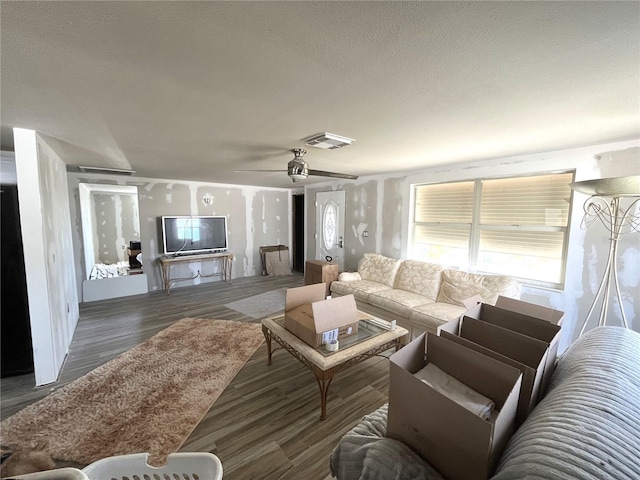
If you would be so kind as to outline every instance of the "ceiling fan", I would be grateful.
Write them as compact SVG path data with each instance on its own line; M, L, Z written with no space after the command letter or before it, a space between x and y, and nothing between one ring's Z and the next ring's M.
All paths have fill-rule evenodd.
M308 163L303 158L307 151L301 148L296 148L291 150L294 154L294 158L288 162L287 169L287 173L294 183L300 181L305 180L309 175L314 176L322 176L353 180L357 180L358 176L340 173L318 170L310 169ZM263 172L278 171L285 171L283 170L237 170L238 172L247 171Z

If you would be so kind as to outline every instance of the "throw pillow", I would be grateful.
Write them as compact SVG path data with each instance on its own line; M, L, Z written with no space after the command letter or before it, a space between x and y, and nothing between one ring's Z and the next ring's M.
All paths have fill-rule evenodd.
M466 299L476 295L480 295L485 303L494 305L500 295L516 298L520 295L517 281L511 277L499 275L489 275L477 274L454 270L443 270L443 281L438 295L437 302L449 303L456 305L464 306L463 301Z

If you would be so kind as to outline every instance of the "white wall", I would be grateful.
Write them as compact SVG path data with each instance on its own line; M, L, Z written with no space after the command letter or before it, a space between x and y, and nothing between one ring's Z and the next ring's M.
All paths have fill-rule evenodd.
M41 385L53 382L57 379L72 338L79 316L77 291L75 285L74 251L71 240L71 229L65 163L35 131L14 128L14 138L21 227L22 231L34 359L36 385Z
M357 182L333 181L306 187L307 238L313 239L315 232L315 210L313 206L316 192L339 189L346 190L345 269L355 269L363 252L371 251L398 258L406 258L408 254L412 184L433 183L564 170L576 170L575 181L619 176L640 175L640 141L635 140L575 149L433 167L403 174L362 177ZM560 349L565 349L577 335L595 295L609 249L608 237L604 228L594 225L586 229L581 228L585 195L576 193L573 199L565 286L562 290L523 286L522 300L565 311L566 317ZM619 250L619 269L624 272L621 282L627 317L633 329L640 332L640 233L631 233L621 240ZM608 324L621 325L619 310L610 307ZM315 258L315 246L311 240L307 246L307 258ZM366 228L370 234L363 239L361 231Z

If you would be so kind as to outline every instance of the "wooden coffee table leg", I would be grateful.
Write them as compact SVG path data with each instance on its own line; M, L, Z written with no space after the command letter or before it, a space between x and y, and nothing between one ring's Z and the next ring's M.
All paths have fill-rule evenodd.
M320 390L321 402L321 411L320 420L325 420L326 418L327 396L331 382L335 374L335 369L331 369L324 371L314 367L313 370L314 375L316 378Z
M271 333L269 329L264 326L262 326L262 330L266 340L268 352L267 365L271 365L272 363L272 344Z

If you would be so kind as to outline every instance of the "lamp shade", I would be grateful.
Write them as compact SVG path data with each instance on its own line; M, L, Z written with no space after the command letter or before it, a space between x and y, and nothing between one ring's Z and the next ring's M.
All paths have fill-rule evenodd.
M597 179L575 182L570 184L571 188L580 193L591 195L606 196L640 196L640 175L636 176L618 177Z

